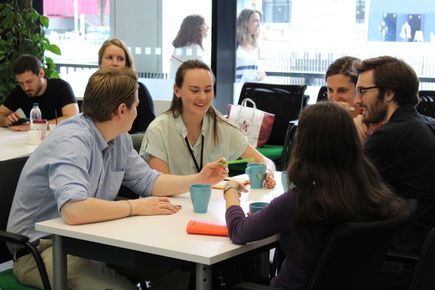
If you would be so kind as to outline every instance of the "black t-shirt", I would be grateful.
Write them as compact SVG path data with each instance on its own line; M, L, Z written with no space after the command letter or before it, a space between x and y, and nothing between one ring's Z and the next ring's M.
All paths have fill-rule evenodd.
M71 87L67 82L61 79L47 79L47 86L43 95L32 97L27 96L20 86L17 86L7 97L3 105L13 112L20 108L25 112L27 118L30 116L30 111L33 107L33 103L37 103L41 111L43 120L44 119L50 120L62 116L62 107L69 104L77 102Z
M136 133L142 132L141 133L145 132L149 124L155 119L154 106L153 101L149 92L145 85L138 81L139 87L138 92L139 104L137 108L137 116L132 125L132 129L128 132L131 134Z

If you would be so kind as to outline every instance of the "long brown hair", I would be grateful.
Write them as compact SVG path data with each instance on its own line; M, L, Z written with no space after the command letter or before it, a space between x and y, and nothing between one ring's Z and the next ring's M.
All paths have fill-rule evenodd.
M194 44L198 44L203 49L201 30L201 26L205 24L205 20L203 16L194 14L185 17L175 38L172 43L175 48L187 46Z
M399 215L407 209L406 203L392 192L382 181L377 171L363 153L362 146L352 119L345 109L332 102L321 102L306 108L300 116L295 142L288 170L289 179L295 186L293 218L295 231L308 232L311 227L320 222L325 222L334 224L351 221L367 221L378 220Z

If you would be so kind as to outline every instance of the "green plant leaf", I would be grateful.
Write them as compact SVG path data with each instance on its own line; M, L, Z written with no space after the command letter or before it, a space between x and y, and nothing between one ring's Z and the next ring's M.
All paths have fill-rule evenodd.
M53 53L59 55L61 55L61 51L59 47L58 46L54 44L50 44L48 48L46 49Z
M46 28L49 26L49 18L45 16L41 15L39 18L41 25Z
M24 15L30 18L31 18L32 22L33 22L37 21L40 16L38 12L36 10L32 9L28 9L29 13Z

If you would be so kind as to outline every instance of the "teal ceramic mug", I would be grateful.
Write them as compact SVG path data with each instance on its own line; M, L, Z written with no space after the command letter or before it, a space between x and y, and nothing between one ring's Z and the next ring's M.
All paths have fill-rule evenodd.
M211 195L211 185L207 184L192 184L189 188L194 213L206 213L208 210L208 206Z
M288 190L289 185L288 182L288 172L286 171L282 171L281 176L281 181L284 192L287 192Z
M252 214L260 210L269 204L268 202L254 202L249 205L249 212Z
M265 164L255 163L249 163L246 168L245 173L248 175L251 187L252 188L261 188L263 187L263 183L266 173L266 166Z

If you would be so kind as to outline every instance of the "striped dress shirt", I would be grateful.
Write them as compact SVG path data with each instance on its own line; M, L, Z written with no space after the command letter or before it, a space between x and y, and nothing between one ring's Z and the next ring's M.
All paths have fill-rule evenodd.
M91 197L107 200L114 200L122 183L141 196L149 196L156 180L160 173L149 168L146 162L137 154L132 145L131 139L127 133L118 136L107 144L92 120L80 115L69 119L57 126L30 156L22 171L17 187L8 221L7 230L13 232L29 236L32 242L47 235L35 230L35 223L46 220L60 217L60 209L66 202L84 200Z

